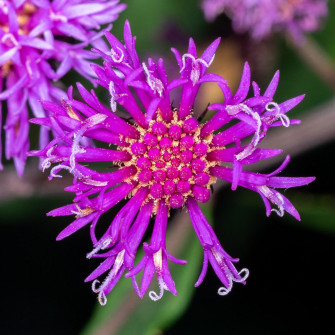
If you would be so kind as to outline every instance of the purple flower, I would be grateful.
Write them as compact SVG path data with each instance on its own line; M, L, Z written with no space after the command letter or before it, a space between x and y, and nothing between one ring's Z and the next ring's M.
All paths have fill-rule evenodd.
M94 78L94 72L89 66L91 59L95 59L98 55L84 49L90 44L107 51L107 47L95 29L100 29L101 25L114 21L126 5L118 4L119 0L112 1L102 0L97 1L81 0L59 0L55 1L41 0L18 0L12 1L0 0L0 109L2 101L7 101L7 117L5 125L6 138L5 151L7 159L13 158L17 171L20 177L23 173L29 142L28 105L36 118L46 116L38 100L58 101L67 96L64 92L53 84L70 70L74 69L89 80ZM42 148L49 142L47 131L43 128L40 135L40 142ZM2 169L1 156L0 152L0 169Z
M327 4L328 0L230 0L202 0L202 6L205 16L208 21L212 21L220 14L224 12L232 19L234 29L238 32L249 32L254 39L261 39L269 36L273 33L279 31L288 31L297 42L302 41L304 33L312 32L320 29L320 20L328 15Z
M257 84L253 83L253 96L247 98L250 86L250 69L246 62L239 89L233 94L224 78L206 71L212 62L220 39L215 40L199 57L194 42L190 39L188 52L182 55L173 48L180 74L178 78L168 79L162 59L155 62L149 58L147 62L140 62L135 47L135 40L126 21L124 33L124 45L110 33L105 32L112 49L108 53L97 50L104 60L104 67L94 66L100 85L106 89L110 99L110 109L101 104L93 91L88 92L81 84L77 85L84 102L74 99L70 87L67 99L60 105L50 102L41 102L50 115L46 118L35 118L32 122L54 130L55 138L42 150L34 151L29 154L43 158L43 170L52 166L49 178L59 178L61 169L69 170L74 176L73 185L67 187L65 191L75 192L73 203L49 212L50 216L75 215L75 220L58 235L57 240L61 240L89 224L93 248L87 258L98 257L105 259L101 264L85 281L93 281L93 291L98 293L100 304L106 304L106 297L126 270L126 277L131 277L136 292L142 298L156 273L159 286L159 294L153 291L148 294L154 300L161 298L165 289L176 295L177 293L168 265L168 260L180 264L186 263L169 254L165 244L167 223L170 210L183 207L187 208L195 231L204 250L204 266L196 286L203 282L209 261L224 286L217 292L223 296L231 290L233 282L245 283L248 273L247 269L237 271L233 263L238 261L225 252L199 207L198 202L206 203L210 197L210 187L219 178L231 182L233 190L240 186L256 191L264 200L268 215L273 211L282 216L285 210L299 220L299 215L292 205L277 189L304 185L313 181L314 177L300 178L277 177L288 162L288 157L279 169L270 174L262 174L242 171L244 166L278 155L282 150L258 148L270 127L289 126L300 122L296 120L290 120L286 114L302 100L303 95L277 105L273 98L279 79L278 71L263 95ZM202 113L196 109L195 101L200 85L207 82L216 82L221 89L226 102L211 105L207 108L217 112L206 124L200 124ZM97 236L95 230L99 217L126 197L131 198L118 213L102 236ZM143 243L144 255L138 265L134 264L135 256L148 226L151 215L156 217L150 243ZM99 172L89 164L96 162L109 162L118 168L112 172L108 171ZM181 98L179 104L171 105L170 91L181 90ZM93 147L91 139L107 144L112 148ZM136 282L136 275L143 271L141 285ZM97 278L108 271L102 284Z

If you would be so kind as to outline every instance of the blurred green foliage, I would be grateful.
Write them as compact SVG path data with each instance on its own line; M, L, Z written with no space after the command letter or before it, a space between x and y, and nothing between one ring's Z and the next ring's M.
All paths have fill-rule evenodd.
M183 34L199 38L206 36L206 32L208 28L197 1L191 0L140 0L129 0L127 9L120 15L119 19L115 24L113 28L113 33L117 36L122 39L123 33L123 23L127 18L130 22L133 34L138 37L136 42L138 49L145 53L152 52L156 53L163 50L167 51L171 48L161 36L165 29L170 24L176 25L177 29L180 29Z

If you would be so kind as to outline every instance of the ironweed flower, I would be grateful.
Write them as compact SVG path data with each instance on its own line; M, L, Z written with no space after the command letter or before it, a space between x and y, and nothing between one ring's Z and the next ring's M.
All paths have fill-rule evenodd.
M152 300L160 299L165 289L176 296L177 292L168 265L168 260L180 264L187 263L169 254L165 244L168 219L171 210L184 207L188 211L196 234L204 250L204 265L196 287L204 280L209 261L224 286L217 292L223 296L230 291L234 282L244 283L249 274L247 269L238 271L233 264L239 260L227 255L199 207L198 202L205 203L210 199L210 187L219 178L231 182L233 190L240 186L251 189L259 194L265 202L268 216L273 210L282 217L285 210L299 220L299 215L291 203L275 189L299 186L310 183L314 178L293 178L277 176L289 161L288 157L279 169L268 175L243 171L243 166L278 155L282 150L257 148L269 128L283 125L287 127L300 121L289 119L286 114L302 100L302 95L277 105L273 98L279 79L278 71L263 95L257 84L253 83L253 97L247 98L250 85L250 69L246 62L238 91L233 94L224 78L216 74L205 72L213 60L220 39L215 40L199 57L194 42L190 39L188 51L183 55L172 49L176 57L180 76L172 80L168 79L162 59L155 62L149 58L146 63L140 61L135 48L135 40L126 21L124 32L124 45L112 34L105 32L112 49L108 53L96 50L104 60L104 67L93 66L98 78L98 83L109 93L110 109L101 104L93 91L88 92L81 84L77 85L84 102L74 99L70 87L67 100L60 105L50 102L43 102L44 108L48 110L50 117L33 119L34 123L53 129L56 136L43 150L34 151L29 154L43 158L43 170L52 166L49 178L59 178L62 168L74 174L74 182L65 190L76 193L73 203L49 212L50 216L75 216L75 220L58 235L57 240L61 240L89 224L93 248L87 258L98 257L105 259L97 269L87 277L85 281L93 281L92 288L103 306L106 302L106 297L126 270L125 276L132 279L134 288L139 296L143 297L156 273L160 292L151 291L149 295ZM210 105L208 109L218 112L206 123L200 123L201 115L194 104L200 86L207 82L216 82L222 90L226 102ZM102 237L96 236L95 230L99 217L126 197L130 198L114 218ZM134 264L136 254L152 216L156 217L150 242L143 244L144 256L138 264ZM111 162L119 168L112 172L99 172L91 166L91 162ZM181 99L177 106L171 106L170 91L181 89ZM90 139L116 146L112 148L92 147ZM140 286L136 280L136 275L143 272ZM107 272L107 276L101 283L97 278Z
M53 85L53 81L57 81L71 69L75 70L83 76L90 80L94 79L94 73L89 65L91 59L97 58L96 54L84 49L90 44L103 49L107 48L100 35L95 32L101 25L114 21L126 5L118 4L119 0L114 1L100 0L96 1L82 0L18 0L12 1L0 0L0 114L2 101L7 101L7 117L5 126L6 138L5 152L7 159L13 158L18 174L22 176L26 159L26 153L29 147L29 140L28 105L36 118L46 116L38 100L58 101L67 96L64 92ZM49 142L47 129L41 129L40 142L42 148ZM0 169L3 168L1 161L2 156L0 151Z
M304 33L312 32L319 29L321 19L327 16L328 12L327 7L328 0L229 0L203 0L201 5L207 20L212 21L220 14L224 12L232 19L234 29L238 32L249 32L254 39L261 39L269 36L273 33L279 31L285 31L289 32L296 42L300 42L303 38Z

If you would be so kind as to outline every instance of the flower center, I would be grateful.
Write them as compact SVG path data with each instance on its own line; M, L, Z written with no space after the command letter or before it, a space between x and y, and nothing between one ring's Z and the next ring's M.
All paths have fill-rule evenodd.
M29 27L28 29L29 22L31 18L36 11L36 7L32 4L28 3L26 3L21 7L23 8L18 9L16 13L16 17L19 25L19 31L18 31L20 35L27 34L29 33ZM0 28L6 32L7 33L9 32L8 11L8 9L5 4L2 5L0 0L0 10L4 15L0 16Z
M138 185L133 192L133 195L140 187L148 187L150 190L147 200L153 200L157 205L160 199L164 199L169 208L179 208L183 206L188 196L192 196L201 202L208 202L210 195L210 186L217 180L209 174L209 168L219 164L219 162L213 161L208 161L206 158L207 154L217 148L212 148L210 144L213 136L211 135L204 139L200 139L200 134L201 126L196 119L191 116L182 121L178 121L178 113L174 111L173 120L169 123L164 122L158 110L158 115L156 119L151 121L147 130L135 125L140 134L140 140L129 139L130 146L122 149L127 151L132 155L132 159L124 164L126 166L135 165L137 169L137 173L128 180L137 181Z

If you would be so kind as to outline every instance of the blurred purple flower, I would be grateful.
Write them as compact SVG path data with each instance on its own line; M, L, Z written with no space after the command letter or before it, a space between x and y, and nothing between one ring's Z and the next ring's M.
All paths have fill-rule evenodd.
M76 193L73 203L49 212L50 216L76 215L76 219L58 235L57 240L61 240L89 224L93 249L86 257L102 257L104 261L85 281L93 281L92 290L97 293L101 304L105 304L107 295L113 288L126 269L130 271L124 276L131 277L137 294L142 298L156 272L160 290L158 294L152 291L148 295L154 300L160 299L166 289L176 296L177 292L168 265L168 260L180 264L186 263L169 254L165 244L167 223L170 210L183 207L187 208L195 231L204 250L204 266L196 286L203 282L209 261L223 285L217 293L224 295L231 290L233 282L245 283L248 273L247 269L237 271L233 263L238 261L225 252L210 225L202 213L197 201L204 203L210 199L210 187L219 177L231 183L233 190L240 186L250 189L260 194L265 203L268 215L273 211L282 216L285 210L299 220L299 214L288 200L274 188L286 188L304 185L313 181L314 177L298 178L277 177L288 162L288 157L279 169L268 175L243 171L243 166L280 154L281 150L257 148L269 128L283 125L287 127L300 121L288 119L286 113L302 101L303 95L277 105L273 98L280 77L278 71L263 95L257 84L253 82L253 97L247 98L250 86L250 69L246 62L239 88L236 93L232 93L225 79L216 74L206 72L214 58L220 39L215 40L199 58L194 41L190 39L188 52L182 55L173 48L181 76L169 81L161 58L156 64L150 57L147 62L140 62L135 47L135 38L131 33L129 23L125 22L124 45L112 34L105 33L112 49L107 53L97 50L104 60L104 67L93 66L100 84L110 95L110 110L100 103L93 90L89 93L81 84L77 85L84 102L73 99L71 87L62 105L44 101L42 106L49 111L50 118L35 118L32 122L53 129L56 136L43 150L34 151L29 154L43 158L43 170L52 166L49 179L62 176L58 174L63 168L74 174L74 182L65 190ZM207 82L217 82L223 93L226 102L211 105L207 108L218 112L206 123L200 124L201 115L194 105L200 85ZM95 228L100 217L128 195L130 199L118 213L102 236L96 237ZM144 243L144 256L138 264L134 265L135 255L146 231L152 214L156 216L150 244ZM92 162L112 162L118 168L113 172L100 172L86 165ZM181 89L181 98L178 106L171 106L170 91ZM91 139L117 146L109 149L89 145ZM141 285L137 284L136 275L143 270ZM97 278L108 271L105 279L101 284Z
M279 31L288 31L297 43L303 39L303 34L315 31L319 29L321 19L328 15L327 4L328 0L237 0L203 0L201 5L207 20L212 21L220 14L224 12L232 19L234 29L238 32L249 32L254 39L261 39L269 36L273 33Z
M26 159L26 153L29 147L28 105L36 117L41 117L45 115L38 99L58 101L67 95L51 82L58 80L70 70L74 69L89 80L93 80L94 72L89 65L91 59L97 58L96 54L84 49L90 44L107 51L107 47L95 30L100 29L102 24L110 23L116 19L121 11L125 8L125 4L118 4L119 0L112 1L102 0L95 1L85 0L18 0L12 1L0 0L0 109L2 101L7 101L7 117L5 126L6 136L5 150L7 159L13 158L18 174L22 176ZM40 143L43 148L49 141L47 129L42 129L40 136ZM2 169L1 156L0 151L0 169Z

